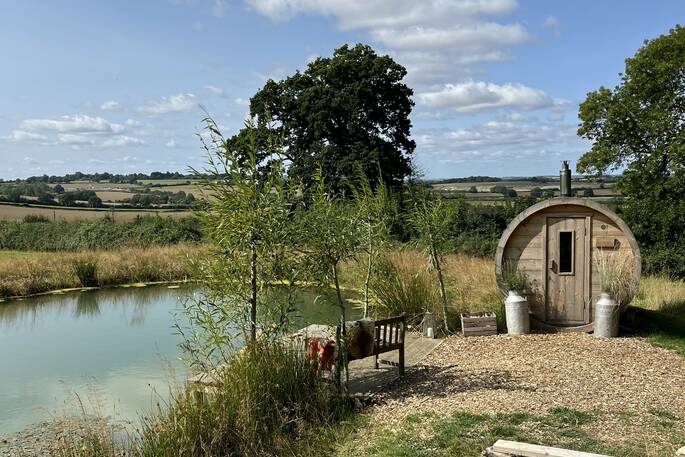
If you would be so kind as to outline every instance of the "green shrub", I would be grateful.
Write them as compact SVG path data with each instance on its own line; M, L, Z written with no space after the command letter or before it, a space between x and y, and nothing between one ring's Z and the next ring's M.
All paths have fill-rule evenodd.
M25 216L24 215L23 222L26 223L47 223L51 222L50 219L45 216L36 214L30 214Z
M97 260L93 258L77 258L72 261L72 269L74 273L83 287L95 287L99 286Z
M303 352L283 345L259 342L253 347L240 352L216 373L217 386L215 391L200 399L189 390L175 395L167 405L161 406L141 420L142 425L118 446L111 446L114 437L95 433L87 433L84 442L68 442L59 455L74 457L111 457L122 455L137 457L170 457L181 456L192 457L302 455L313 429L326 433L326 428L346 417L351 411L351 403L320 375L312 371L312 365Z
M115 222L108 218L90 221L66 221L62 220L55 222L33 219L26 221L31 223L0 222L0 249L5 250L30 251L72 251L117 248L125 245L144 247L158 245L169 245L185 242L199 242L203 237L199 223L194 217L180 219L146 216L127 222Z

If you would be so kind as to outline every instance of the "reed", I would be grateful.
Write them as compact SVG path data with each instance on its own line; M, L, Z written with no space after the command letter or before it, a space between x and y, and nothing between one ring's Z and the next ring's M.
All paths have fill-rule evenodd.
M97 250L93 251L46 253L36 252L18 256L0 256L0 298L31 295L60 289L95 286L109 286L130 283L183 280L192 278L193 272L189 259L201 256L205 251L204 246L192 244L181 244L172 246L128 247L112 250Z
M312 431L322 432L351 413L349 401L319 374L313 371L311 363L302 352L285 345L259 343L239 353L217 372L217 388L210 394L199 400L192 390L182 390L176 393L168 403L158 405L156 410L140 418L142 426L130 432L117 444L112 434L100 427L86 433L81 441L62 442L58 455L66 457L113 457L121 455L136 457L160 457L185 456L189 457L309 455L318 455L308 442L313 439Z

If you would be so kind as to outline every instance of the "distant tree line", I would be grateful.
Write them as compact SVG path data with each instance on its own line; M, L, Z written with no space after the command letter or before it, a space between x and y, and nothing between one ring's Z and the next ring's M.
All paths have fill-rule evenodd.
M177 180L188 180L197 178L195 174L186 174L178 172L160 172L156 171L148 174L144 173L116 174L107 172L99 173L87 173L77 172L60 176L56 175L46 175L29 177L24 180L6 181L7 182L22 183L20 182L33 183L46 183L50 184L61 183L69 183L77 181L123 183L133 184L142 180L168 180L172 179Z
M185 193L184 191L170 192L155 190L151 190L146 192L134 194L130 199L123 200L121 203L130 205L136 207L141 207L146 208L158 206L177 207L190 207L195 203L196 199L192 193Z

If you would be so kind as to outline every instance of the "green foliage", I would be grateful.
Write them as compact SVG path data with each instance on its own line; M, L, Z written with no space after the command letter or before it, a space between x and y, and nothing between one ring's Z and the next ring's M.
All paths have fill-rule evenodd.
M357 210L357 219L361 227L361 238L360 242L361 248L365 252L366 272L364 284L364 316L367 317L369 312L369 286L376 272L375 265L382 252L388 247L390 238L390 228L397 217L397 208L394 200L388 189L380 179L375 190L372 188L369 180L360 169L359 188L353 189Z
M447 416L440 416L428 413L407 416L401 426L389 427L379 424L370 430L366 428L360 438L366 443L372 442L361 455L371 457L460 456L481 456L484 449L501 439L558 447L587 452L614 455L647 455L644 448L645 443L633 442L618 444L614 442L604 441L590 434L583 425L597 422L601 418L598 414L564 408L552 408L545 414L515 413L501 414L476 414L464 411L458 411ZM351 447L345 456L360 455L359 450Z
M114 248L126 245L138 246L168 245L183 242L199 242L202 238L201 227L195 218L176 219L147 216L128 222L114 222L107 218L90 221L64 221L50 222L42 218L27 220L21 223L0 221L0 249L5 250L28 251L70 251Z
M84 440L67 443L59 455L71 457L114 457L120 455L136 457L185 457L264 456L323 455L304 444L312 439L310 432L327 434L328 428L351 414L351 404L327 382L313 371L311 363L302 352L280 345L259 343L251 350L242 352L231 359L216 375L218 386L215 392L199 401L191 391L184 391L175 395L168 405L158 405L156 410L141 419L142 425L127 436L87 433Z
M203 299L188 302L184 310L190 323L184 347L192 357L191 361L200 365L211 365L222 362L236 345L233 340L237 338L240 346L246 341L255 344L258 327L266 339L284 329L289 314L293 308L291 293L272 294L269 290L275 282L281 281L291 288L299 277L301 256L294 255L296 236L292 222L298 188L286 184L283 159L274 153L267 164L257 158L258 147L255 136L245 150L236 151L228 146L216 124L210 117L204 120L210 139L203 143L208 156L207 180L204 184L213 196L206 204L200 214L204 229L211 247L211 256L196 263L204 290ZM253 125L247 122L246 132L255 132Z
M646 271L663 271L680 276L685 275L681 254L685 241L682 228L685 223L685 133L683 121L685 114L685 28L677 25L670 33L646 42L633 57L628 59L619 85L612 89L602 87L590 93L580 107L579 116L582 122L578 134L592 141L592 148L578 160L578 172L603 173L607 170L623 169L623 175L617 186L627 198L621 209L623 217L633 231L643 249Z
M129 199L124 201L135 207L142 207L146 208L155 206L186 207L192 206L195 202L196 199L192 193L187 194L183 191L173 192L155 190L142 193L136 193Z
M288 170L290 177L302 182L309 188L318 169L322 168L324 176L330 185L338 188L343 178L354 179L357 175L357 166L361 165L374 186L380 169L384 181L393 188L401 186L403 179L410 174L410 158L416 144L410 137L411 122L409 116L414 103L411 98L413 91L402 82L407 70L388 56L379 56L368 46L359 44L353 47L343 46L335 50L332 58L318 58L309 64L306 70L277 82L270 80L251 98L250 109L251 115L258 116L260 129L271 129L277 137L283 138L283 152L292 162ZM239 150L245 136L242 132L230 140Z
M72 270L79 280L80 284L84 287L97 287L99 284L97 270L98 272L97 260L93 258L77 258L72 261Z
M77 206L77 202L87 202L88 206L91 206L91 202L96 203L98 199L101 207L102 202L97 196L96 192L91 190L77 190L75 191L70 191L59 195L58 200L61 205L66 206Z
M31 214L24 216L23 221L25 223L47 223L51 222L51 220L45 216L41 215L34 214Z
M22 196L28 196L41 198L45 199L50 197L53 190L47 184L40 182L19 182L15 183L7 183L0 184L0 199L4 199L8 201L17 202L23 201Z
M516 191L512 188L509 188L503 185L497 185L492 187L490 190L493 193L499 193L506 197L517 197L518 195Z
M453 207L445 203L443 199L432 194L423 192L415 194L413 208L410 214L409 219L418 234L417 243L425 248L429 266L435 270L437 276L440 296L442 303L442 314L444 330L448 331L448 306L442 269L443 256L450 251L449 234L449 224Z
M371 287L375 300L374 305L374 314L378 317L386 317L395 316L405 313L410 323L418 324L427 310L435 313L434 307L440 303L439 297L429 274L425 269L416 271L397 264L387 257L379 262L377 275L373 281Z
M527 278L525 274L519 270L516 264L510 261L505 261L505 262L502 268L502 281L509 291L516 291L523 292L527 287Z

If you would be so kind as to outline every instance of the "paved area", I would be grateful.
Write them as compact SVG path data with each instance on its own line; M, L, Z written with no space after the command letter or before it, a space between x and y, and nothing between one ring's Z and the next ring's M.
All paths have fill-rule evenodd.
M354 394L374 394L381 390L399 377L399 367L381 364L379 369L375 369L373 356L349 362L350 376L350 392ZM405 367L407 371L418 364L430 354L444 340L426 338L414 333L406 333L405 338ZM398 351L393 351L381 355L380 358L396 363L398 362Z

